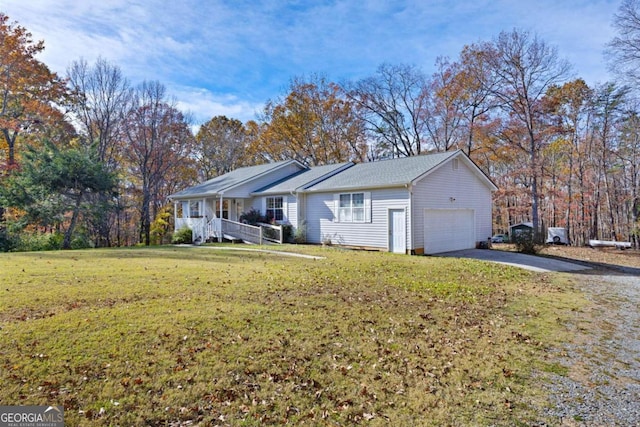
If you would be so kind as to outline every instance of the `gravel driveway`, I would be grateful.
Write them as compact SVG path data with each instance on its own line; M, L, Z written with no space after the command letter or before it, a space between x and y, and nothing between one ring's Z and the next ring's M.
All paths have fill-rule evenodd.
M576 332L576 344L569 345L558 353L560 364L570 368L568 376L549 374L551 398L556 407L547 412L562 426L640 426L640 268L620 268L616 270L607 269L597 270L590 274L576 276L581 289L594 304L594 308L588 312L578 314L574 324L570 325Z
M529 256L508 251L490 250L466 250L440 255L477 259L513 265L534 271L567 272L572 274L579 288L592 303L592 308L576 313L571 324L567 325L574 334L573 343L556 350L553 356L561 364L569 369L569 375L541 374L550 394L553 407L544 412L554 420L550 425L577 427L610 426L640 427L640 266L638 262L624 263L621 251L611 258L606 252L575 248L561 248L551 247L546 254L552 258Z

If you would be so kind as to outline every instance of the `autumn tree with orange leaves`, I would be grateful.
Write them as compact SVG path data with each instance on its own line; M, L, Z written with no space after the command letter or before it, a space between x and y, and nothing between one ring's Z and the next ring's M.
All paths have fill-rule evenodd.
M494 52L486 57L493 77L491 94L496 97L506 116L506 125L501 132L501 137L508 145L519 150L527 157L531 206L531 220L535 232L540 233L539 189L540 181L540 158L542 146L547 142L546 135L549 128L543 117L541 100L552 85L562 83L568 76L570 65L567 61L559 58L556 47L550 46L538 37L525 31L514 30L509 32L501 32L489 47Z
M245 165L249 139L244 125L238 119L230 119L225 116L215 116L201 126L195 137L194 155L199 166L198 171L200 179L207 180L231 171Z
M33 42L31 33L16 23L12 23L6 15L0 13L0 131L2 135L0 142L0 150L4 152L4 170L15 168L17 164L16 147L19 143L18 139L20 135L54 121L61 121L60 112L55 109L54 104L61 102L66 92L64 82L43 63L36 59L36 55L44 50L44 41Z
M320 76L311 76L308 80L298 76L290 82L289 92L284 99L267 101L262 117L264 125L252 148L254 152L263 153L264 158L270 161L288 158L295 159L308 166L322 165L353 160L361 160L365 158L367 148L364 136L364 124L357 116L352 102L344 97L340 87Z

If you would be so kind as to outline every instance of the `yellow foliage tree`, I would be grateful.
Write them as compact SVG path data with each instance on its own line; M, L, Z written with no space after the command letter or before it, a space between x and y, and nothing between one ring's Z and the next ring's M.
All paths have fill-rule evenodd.
M266 160L295 159L306 165L313 166L353 160L362 161L366 155L366 145L363 122L356 115L352 104L343 97L339 86L321 77L314 76L308 81L296 77L291 82L289 94L282 100L267 102L263 115L263 126L253 126L252 131L259 131L258 137L254 139L253 151L262 153Z

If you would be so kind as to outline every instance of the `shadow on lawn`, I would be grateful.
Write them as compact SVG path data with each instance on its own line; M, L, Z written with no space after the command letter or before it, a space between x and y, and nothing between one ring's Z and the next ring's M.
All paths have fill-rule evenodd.
M574 264L583 265L592 269L590 270L584 270L572 271L573 274L581 274L586 275L599 274L599 270L608 270L607 273L614 276L616 275L625 276L633 276L640 277L640 268L621 265L617 264L592 261L587 261L554 255L542 254L541 257L552 259L565 262L569 262Z
M277 259L281 262L286 258L273 253L247 251L227 250L223 248L213 251L199 250L195 247L186 246L182 247L174 246L153 246L149 247L129 247L88 249L76 251L46 251L34 253L35 256L43 258L59 259L62 254L71 259L77 258L114 259L126 260L131 259L159 258L168 260L214 262L227 263L245 263L252 261Z

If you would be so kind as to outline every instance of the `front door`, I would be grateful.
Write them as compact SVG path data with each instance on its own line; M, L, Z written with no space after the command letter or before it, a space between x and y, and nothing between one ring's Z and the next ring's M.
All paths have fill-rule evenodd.
M396 253L406 253L406 217L404 209L391 209L389 212L389 251Z

